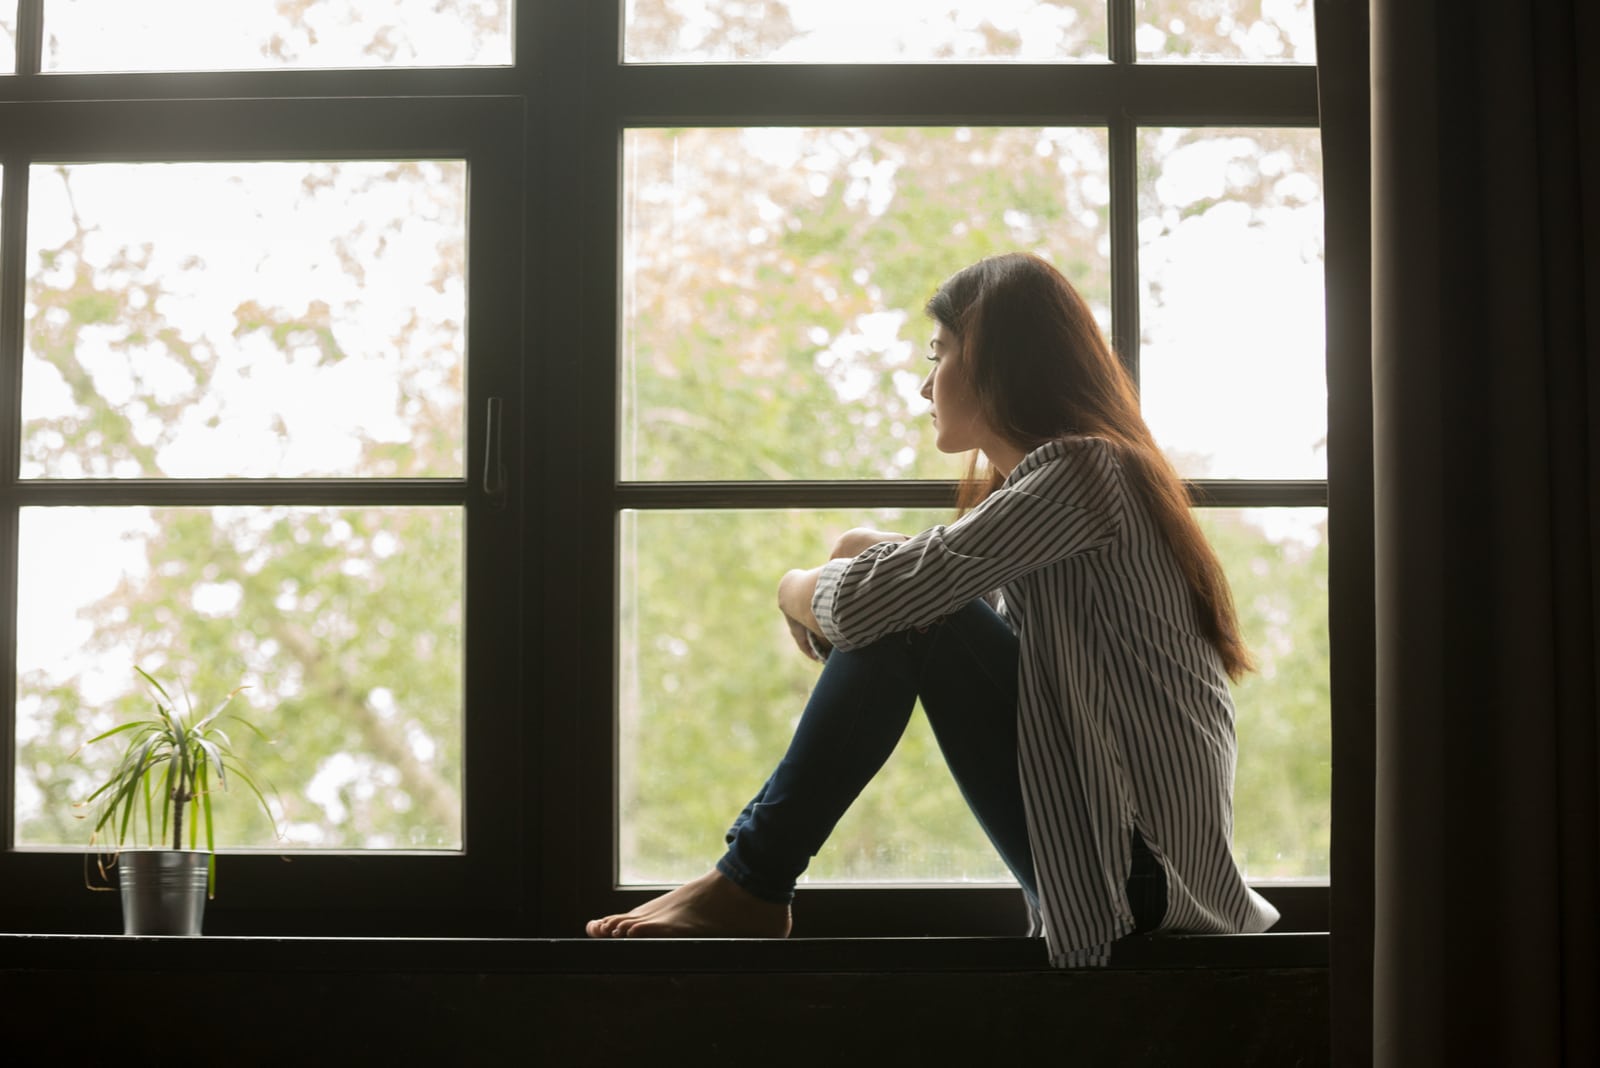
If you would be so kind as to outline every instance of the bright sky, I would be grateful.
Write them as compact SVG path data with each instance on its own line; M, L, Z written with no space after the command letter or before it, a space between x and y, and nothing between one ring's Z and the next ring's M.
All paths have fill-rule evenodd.
M786 6L795 29L794 37L768 54L724 56L714 58L787 62L911 62L944 57L970 61L992 59L983 26L1017 36L1017 52L999 58L1013 61L1102 60L1106 57L1088 44L1091 38L1105 39L1105 0L949 0L936 4L923 0L790 0ZM1262 20L1233 27L1227 53L1206 57L1247 61L1314 62L1311 0L1261 0ZM627 58L655 62L706 59L702 43L715 26L722 0L668 0L667 7L686 22L685 30L669 54L644 53L630 44ZM1162 57L1181 41L1184 16L1195 0L1138 0L1136 48L1141 56ZM1203 5L1210 10L1238 10L1244 0L1211 0ZM629 17L642 0L624 0Z
M46 0L43 68L48 71L239 70L291 65L309 67L435 66L470 64L507 64L511 62L511 0L464 0L453 7L434 0L319 0L306 10L307 31L291 29L279 12L280 0ZM474 25L461 17L462 7L498 15L499 32L481 37ZM379 33L395 41L394 58L368 50ZM282 56L262 53L275 34L283 37Z

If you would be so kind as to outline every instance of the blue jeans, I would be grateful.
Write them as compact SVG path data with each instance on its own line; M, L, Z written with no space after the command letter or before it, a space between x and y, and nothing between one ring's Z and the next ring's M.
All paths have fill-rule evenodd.
M834 650L827 659L784 758L726 833L727 851L716 868L755 897L782 905L792 902L796 882L851 803L881 767L901 737L919 696L935 737L968 806L1033 906L1037 906L1037 887L1018 770L1017 730L1019 642L1008 624L983 601L976 601L930 625L891 635L858 650ZM1140 931L1154 927L1166 910L1165 878L1136 831L1133 870L1127 887Z
M859 650L834 650L826 661L785 756L727 833L728 852L717 865L724 875L761 899L786 904L792 900L795 882L849 806L883 764L903 734L919 695L936 739L967 802L986 834L1032 901L1037 896L1017 766L1017 639L1009 626L985 602L977 601L927 627L893 634Z

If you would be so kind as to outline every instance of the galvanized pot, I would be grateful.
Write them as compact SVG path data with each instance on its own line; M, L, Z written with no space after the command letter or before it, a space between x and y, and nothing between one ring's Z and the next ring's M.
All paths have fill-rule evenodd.
M141 849L121 851L117 860L125 935L163 935L200 936L207 893L207 852L163 849Z

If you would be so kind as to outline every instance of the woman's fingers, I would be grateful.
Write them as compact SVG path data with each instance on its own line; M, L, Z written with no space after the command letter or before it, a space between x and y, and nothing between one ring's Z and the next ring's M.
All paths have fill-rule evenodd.
M792 638L797 646L809 659L817 660L818 656L812 646L809 633L805 627L791 617L784 615Z

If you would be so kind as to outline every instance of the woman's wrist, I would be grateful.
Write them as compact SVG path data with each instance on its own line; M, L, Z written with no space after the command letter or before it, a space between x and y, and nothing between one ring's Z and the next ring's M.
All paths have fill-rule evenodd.
M820 634L820 628L812 609L812 601L815 591L820 568L807 569L795 569L786 573L780 581L778 592L779 607L783 614L799 623L811 632Z

